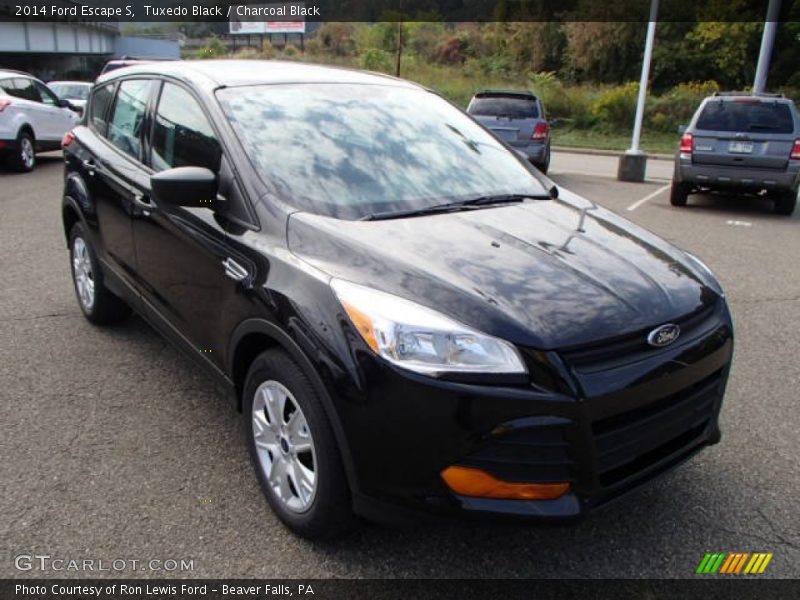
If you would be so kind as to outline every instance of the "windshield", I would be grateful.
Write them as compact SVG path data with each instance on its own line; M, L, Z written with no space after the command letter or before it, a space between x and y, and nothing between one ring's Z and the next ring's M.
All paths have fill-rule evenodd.
M296 84L235 87L220 90L217 95L256 170L285 200L303 210L344 219L357 219L372 213L418 209L440 203L496 194L542 195L546 193L541 184L509 150L466 115L431 92L394 86L354 84Z
M51 83L48 86L56 95L63 99L86 100L88 97L91 85L87 85L66 83Z
M794 126L790 109L787 104L760 101L747 99L748 100L708 102L699 117L696 125L697 129L714 131L741 132L758 131L776 133L793 133Z
M468 110L470 114L478 116L498 116L521 119L539 118L538 106L534 98L515 95L482 95L474 98L470 104Z

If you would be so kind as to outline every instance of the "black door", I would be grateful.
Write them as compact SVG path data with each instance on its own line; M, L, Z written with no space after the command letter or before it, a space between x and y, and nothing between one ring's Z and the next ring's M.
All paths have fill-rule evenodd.
M134 240L137 257L137 270L145 303L183 342L217 368L222 369L227 338L220 330L220 317L226 294L235 292L235 282L226 277L223 263L227 258L225 233L217 217L210 209L179 207L155 200L152 209L138 212L134 218ZM202 166L219 174L222 154L218 140L207 116L193 95L177 84L164 82L154 111L151 137L149 163L154 172L181 166Z
M102 242L99 246L104 250L101 257L114 274L129 282L134 276L136 265L131 218L138 205L149 194L149 176L142 162L142 147L147 107L156 82L148 79L123 80L118 86L113 106L108 110L114 91L114 84L108 84L95 91L89 126L96 135L87 137L85 141L88 152L82 158L80 169L94 199Z

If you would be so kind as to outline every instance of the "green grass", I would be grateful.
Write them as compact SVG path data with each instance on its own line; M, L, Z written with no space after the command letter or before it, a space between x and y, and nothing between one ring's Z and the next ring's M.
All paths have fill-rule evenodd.
M632 131L622 132L611 132L593 129L579 129L571 127L557 127L552 128L551 138L553 145L581 148L588 148L604 150L624 151L630 147ZM641 143L642 148L645 152L675 154L679 143L679 138L677 134L643 131Z

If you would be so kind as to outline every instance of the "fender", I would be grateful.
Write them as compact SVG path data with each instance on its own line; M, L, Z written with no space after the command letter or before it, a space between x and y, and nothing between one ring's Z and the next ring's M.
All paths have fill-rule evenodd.
M273 323L263 319L251 318L242 322L234 329L228 349L226 369L229 374L234 374L234 362L235 353L240 341L247 335L253 333L259 333L268 337L291 356L309 379L322 400L323 405L332 427L342 458L350 490L354 497L359 494L357 479L355 475L351 450L332 398L318 373L309 359L298 344L293 340L289 334Z

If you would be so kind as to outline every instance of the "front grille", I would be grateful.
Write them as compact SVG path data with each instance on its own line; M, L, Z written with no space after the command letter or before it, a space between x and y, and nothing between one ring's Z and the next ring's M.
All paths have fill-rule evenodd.
M567 481L572 479L572 462L567 434L567 429L572 422L568 419L544 416L521 419L501 426L485 438L475 452L458 462L463 465L482 469L503 480L510 481L541 483Z
M691 386L671 395L628 412L611 416L594 422L592 428L596 452L596 467L600 484L605 487L611 486L655 464L690 444L704 433L709 423L713 420L723 374L721 369Z
M644 359L663 349L650 346L647 342L647 335L654 327L650 327L628 335L587 345L562 350L560 354L572 367L581 372L591 373ZM721 323L718 317L718 304L716 302L672 322L680 326L681 333L678 343L693 339L706 334Z

